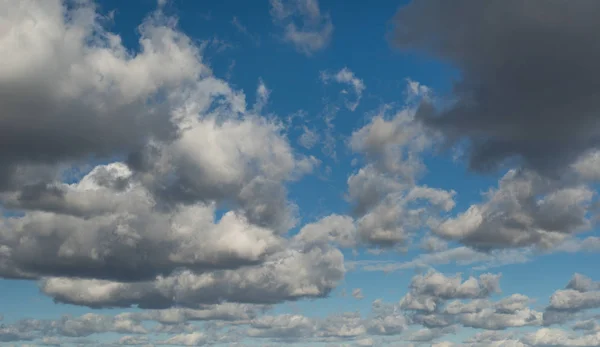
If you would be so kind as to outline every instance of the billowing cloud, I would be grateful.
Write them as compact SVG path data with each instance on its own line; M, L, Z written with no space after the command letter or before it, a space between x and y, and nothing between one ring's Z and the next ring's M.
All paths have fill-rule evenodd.
M4 111L0 121L1 154L0 188L7 190L57 176L56 168L57 163L86 160L91 156L106 157L127 153L143 147L148 140L165 140L173 137L177 132L168 113L174 93L183 85L193 84L202 76L210 76L210 69L202 63L199 49L188 37L176 30L174 23L158 12L147 17L139 28L139 52L133 55L122 45L120 37L105 30L100 23L101 19L90 2L81 2L68 7L59 0L33 1L3 4L0 20L12 29L0 33L0 51L7 56L0 70L0 102Z
M551 311L562 311L575 312L589 309L600 308L600 282L593 282L591 279L580 274L575 274L564 290L558 290L550 297L550 304L547 309Z
M492 169L509 157L519 156L528 165L543 172L560 170L588 151L598 147L600 139L596 123L600 104L596 95L600 90L595 77L599 73L597 61L600 56L600 46L595 34L599 25L596 19L600 13L600 4L592 0L574 3L560 0L524 4L518 0L487 2L428 0L413 2L399 10L394 19L395 26L391 36L392 44L402 49L422 52L451 64L461 72L461 78L454 86L455 96L452 104L437 110L424 103L418 117L430 127L442 131L450 141L467 140L470 144L470 167L477 170Z
M453 218L444 221L432 229L440 237L457 240L472 247L486 250L501 248L535 246L542 249L556 246L573 234L589 230L592 224L588 211L596 194L590 187L580 184L566 184L561 181L549 179L527 170L510 170L499 182L498 188L486 192L486 202L473 205L466 211Z
M320 161L295 154L283 132L282 125L259 114L269 99L269 89L259 80L255 108L247 110L244 92L233 90L225 81L215 78L202 61L202 47L177 29L177 19L164 16L160 7L139 26L140 52L128 51L121 43L121 37L106 30L92 3L82 2L70 5L54 0L4 4L1 20L9 25L11 34L0 36L0 48L10 50L10 60L0 68L0 104L6 109L2 118L3 148L11 148L10 155L3 155L0 177L2 207L17 211L0 219L0 276L39 279L42 292L60 302L96 307L178 308L173 311L148 311L148 318L166 323L171 319L180 322L241 316L242 312L205 312L204 305L225 302L272 303L327 295L344 276L343 256L338 249L326 244L309 244L286 235L296 223L297 206L287 199L286 183L310 173ZM111 163L97 165L81 175L70 173L92 158ZM204 341L200 336L184 335L164 343ZM311 5L301 9L314 16Z
M455 205L454 198L455 192L415 184L417 178L424 171L421 155L432 146L434 139L430 137L414 119L414 110L407 108L398 111L391 117L386 116L387 108L383 108L382 112L371 119L369 123L354 132L348 142L351 150L362 155L366 164L348 178L348 190L347 199L353 206L353 213L356 217L357 231L364 243L386 248L405 244L410 240L413 231L425 226L440 213L449 212Z
M167 276L160 276L152 281L129 283L92 279L82 279L59 277L45 279L41 285L42 291L60 302L96 307L127 307L135 305L145 308L162 308L172 306L196 307L201 304L211 304L225 301L268 304L308 297L324 297L333 289L344 276L343 256L339 250L326 246L312 247L305 248L291 248L274 254L259 265L230 270L215 271L199 274L186 270Z

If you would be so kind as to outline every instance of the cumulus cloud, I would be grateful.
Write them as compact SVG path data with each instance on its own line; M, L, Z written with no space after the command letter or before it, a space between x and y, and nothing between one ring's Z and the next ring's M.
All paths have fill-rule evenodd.
M0 240L5 250L0 268L5 276L21 274L25 277L52 276L71 276L129 281L153 278L160 274L167 275L179 267L188 267L199 271L222 268L234 268L242 265L260 262L265 256L281 248L282 239L270 230L250 224L244 216L234 212L227 213L215 222L216 204L200 204L181 206L172 211L161 213L155 209L156 201L149 192L136 183L131 183L132 173L124 164L115 163L95 168L79 182L71 185L63 184L42 191L36 200L23 199L21 195L14 199L15 205L36 209L20 217L4 218L0 227ZM119 184L127 186L119 189Z
M333 289L344 276L343 256L339 250L327 246L313 247L304 248L290 248L274 254L259 265L230 270L221 270L198 274L185 269L168 276L160 276L152 281L129 283L92 279L82 279L59 277L47 278L41 284L41 291L60 302L96 307L127 307L135 305L145 308L163 308L176 305L178 306L195 307L201 304L212 304L225 301L268 304L308 297L325 297Z
M486 297L492 294L500 291L499 282L501 275L487 274L480 275L478 279L474 277L470 277L463 282L461 276L457 275L453 277L448 277L436 271L430 271L421 275L417 275L412 278L410 288L413 293L421 295L428 295L434 297L443 299L460 298L477 298Z
M327 295L344 276L343 255L336 247L293 240L286 234L297 222L297 207L287 199L286 184L310 173L319 162L316 158L296 155L286 139L281 123L259 115L269 98L269 89L260 80L254 110L247 110L245 95L214 76L202 59L202 47L177 29L177 19L164 16L161 6L144 20L139 29L139 52L128 50L121 44L121 37L105 30L101 16L90 2L65 3L55 0L4 4L1 18L12 34L0 35L0 45L11 57L0 69L0 102L5 110L2 120L2 149L11 148L0 160L0 200L3 206L18 212L0 218L0 276L39 279L42 291L60 302L97 307L123 307L162 308L178 306L197 308L221 302L270 303ZM81 177L65 178L72 169L92 159L113 163L97 165ZM183 320L200 319L204 313L188 311L173 313ZM309 3L297 11L313 17L315 9ZM168 342L201 340L198 336L185 336Z
M526 335L522 340L529 346L562 346L569 347L573 346L588 347L592 347L600 345L600 334L598 333L586 335L579 335L560 329L543 328Z
M600 56L600 46L595 36L598 26L597 17L600 13L600 4L592 0L578 2L575 7L571 2L559 0L524 5L521 1L497 1L490 4L465 0L451 3L439 0L417 1L399 9L394 19L394 28L391 36L392 44L401 49L422 52L451 64L461 72L461 79L454 84L453 104L436 110L425 103L419 111L419 118L430 127L444 133L450 141L467 140L470 144L470 167L476 170L488 170L496 167L510 157L520 157L528 165L541 172L557 172L588 151L598 147L598 131L595 125L600 104L595 96L600 89L592 76L598 73L597 61Z
M574 234L591 229L592 222L588 212L596 193L588 186L581 184L568 184L560 180L549 179L527 170L511 170L499 181L498 188L492 189L485 194L486 202L473 205L466 211L454 218L448 219L433 228L434 233L444 238L457 240L467 245L480 249L488 250L498 248L534 246L541 249L553 248Z
M353 206L353 213L357 218L357 228L361 238L368 244L387 248L405 244L410 240L412 232L424 226L438 214L450 211L455 205L454 198L455 192L415 184L417 178L425 169L420 155L433 145L434 140L424 132L419 123L414 121L414 110L407 108L400 110L391 117L386 116L387 109L383 108L381 113L372 118L370 122L353 133L348 143L353 152L361 154L365 160L366 164L348 178L348 190L347 199Z
M101 17L90 2L80 2L68 7L59 0L4 3L0 21L12 29L0 35L0 51L8 57L0 69L0 102L4 110L0 125L2 130L0 186L4 191L58 175L54 169L58 163L85 160L90 156L105 157L128 153L142 147L149 139L162 140L174 137L176 130L168 114L173 92L203 76L210 75L210 69L201 62L200 48L194 45L188 37L176 30L175 23L158 12L147 17L139 28L139 52L133 55L122 45L120 37L105 30L101 24Z
M59 344L59 337L76 338L87 337L94 334L108 333L108 332L124 334L147 334L148 330L138 322L123 316L110 316L93 313L88 313L77 317L65 315L58 319L53 320L27 319L20 320L8 325L4 325L0 327L0 341L6 342L15 341L22 341L40 339L42 344L50 345Z
M567 285L565 289L558 290L554 292L550 299L550 303L544 317L548 324L555 323L557 312L560 318L561 312L563 318L570 318L570 314L600 307L600 282L595 282L591 279L585 276L576 273Z
M270 0L270 12L272 19L275 24L283 29L283 40L290 43L300 52L308 56L327 47L330 43L334 28L329 14L320 12L318 0Z

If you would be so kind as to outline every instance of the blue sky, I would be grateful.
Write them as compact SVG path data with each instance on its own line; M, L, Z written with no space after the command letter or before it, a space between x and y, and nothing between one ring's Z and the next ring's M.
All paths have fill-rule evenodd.
M561 90L566 83L577 84L579 60L563 52L538 64L527 59L547 51L548 38L563 29L574 51L584 46L595 5L567 17L559 5L519 12L513 3L498 6L520 26L506 27L502 21L478 21L496 14L471 1L458 1L455 8L433 1L381 1L374 5L357 2L297 0L195 2L179 0L86 1L36 0L0 3L0 51L11 57L0 71L0 148L0 343L8 345L76 345L381 346L600 346L600 236L597 231L597 190L600 173L597 126L599 106L585 98L596 93L584 80L579 95ZM522 59L514 59L520 36L535 37Z

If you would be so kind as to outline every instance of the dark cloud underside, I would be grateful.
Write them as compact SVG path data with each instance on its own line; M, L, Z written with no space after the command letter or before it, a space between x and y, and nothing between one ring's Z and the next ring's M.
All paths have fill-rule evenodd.
M565 0L531 1L509 0L480 1L462 0L455 1L425 0L414 2L400 9L394 19L393 44L402 49L423 52L454 65L462 72L461 80L454 85L455 101L450 107L435 111L430 107L421 107L419 115L427 125L442 132L451 140L468 140L470 144L470 168L480 171L492 170L508 158L518 157L537 170L550 173L573 161L585 152L600 145L599 113L600 109L600 20L600 2L592 0L571 1Z

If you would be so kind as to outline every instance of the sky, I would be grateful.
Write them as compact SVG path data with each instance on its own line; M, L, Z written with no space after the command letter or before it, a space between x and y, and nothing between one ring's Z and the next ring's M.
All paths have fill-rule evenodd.
M600 249L598 188L600 181L600 21L600 2L556 0L522 2L518 0L383 0L370 5L356 1L311 0L203 1L165 0L0 0L0 265L0 345L5 346L415 346L600 347Z

